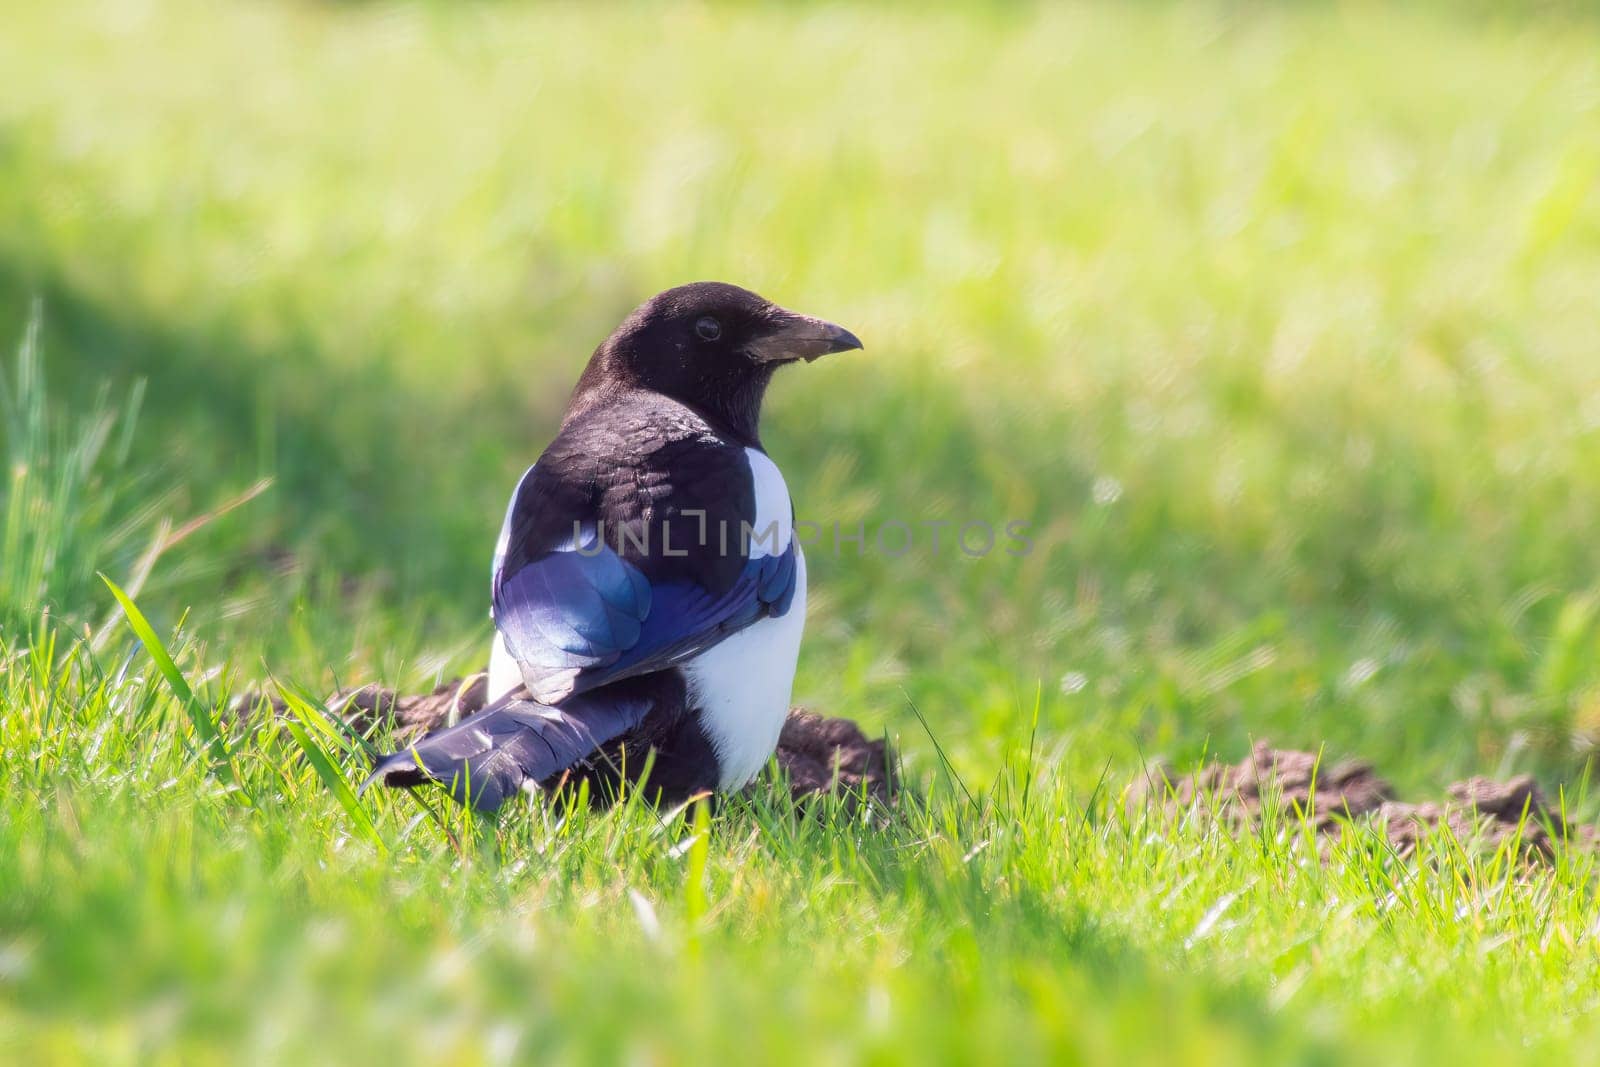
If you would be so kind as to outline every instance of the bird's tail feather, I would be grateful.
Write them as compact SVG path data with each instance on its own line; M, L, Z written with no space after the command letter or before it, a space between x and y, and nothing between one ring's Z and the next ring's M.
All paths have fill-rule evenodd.
M503 699L454 726L425 736L408 748L381 758L361 789L380 779L388 786L413 787L431 781L445 785L455 800L485 813L494 811L525 784L542 782L594 753L596 749L639 723L651 707L648 699L604 694L585 694L568 699L559 707L537 703L520 695Z

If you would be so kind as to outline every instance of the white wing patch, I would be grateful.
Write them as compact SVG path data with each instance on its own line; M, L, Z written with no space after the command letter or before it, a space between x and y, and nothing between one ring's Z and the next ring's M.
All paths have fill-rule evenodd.
M746 452L752 475L756 507L755 518L750 536L750 557L755 558L782 554L788 548L792 535L793 510L790 496L780 471L766 453L747 447Z

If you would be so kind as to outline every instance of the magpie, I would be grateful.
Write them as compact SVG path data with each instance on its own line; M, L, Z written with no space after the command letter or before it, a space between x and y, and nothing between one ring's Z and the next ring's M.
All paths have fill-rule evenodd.
M441 782L456 800L487 813L519 790L589 779L598 799L614 798L625 781L664 801L744 786L771 757L787 713L805 613L806 568L784 479L762 445L758 426L764 393L778 367L863 346L853 333L833 323L792 312L738 286L704 281L664 291L635 309L592 355L574 390L555 438L515 486L495 549L490 590L494 636L486 710L380 760L371 778L401 788Z

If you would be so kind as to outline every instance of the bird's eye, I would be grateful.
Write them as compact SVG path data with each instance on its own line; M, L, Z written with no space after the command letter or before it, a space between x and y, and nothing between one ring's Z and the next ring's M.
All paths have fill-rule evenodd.
M721 325L715 317L705 316L696 321L695 330L699 337L708 341L713 341L719 338L722 331Z

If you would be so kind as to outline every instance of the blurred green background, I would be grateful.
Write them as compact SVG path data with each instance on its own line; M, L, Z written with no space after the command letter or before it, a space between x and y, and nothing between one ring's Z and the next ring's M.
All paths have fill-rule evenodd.
M43 634L98 634L113 606L94 572L130 581L162 518L181 525L268 477L272 488L164 552L139 595L163 635L183 618L184 668L209 685L241 687L274 676L320 691L359 680L424 687L484 661L488 560L508 490L548 439L584 359L628 309L660 288L699 278L728 280L853 328L868 350L783 375L768 401L765 436L805 517L824 523L1026 520L1036 543L1029 556L818 551L796 700L898 737L914 775L934 767L915 703L963 776L987 782L1037 727L1052 768L1086 792L1109 767L1120 780L1146 757L1240 756L1251 739L1370 758L1407 791L1475 772L1537 771L1550 786L1583 782L1600 736L1600 29L1588 4L1292 3L568 6L110 0L9 6L0 29L0 338L22 340L36 312L51 415L28 414L38 387L7 372L8 528L0 604L12 678L13 793L32 797L95 768L34 767L45 683L20 667ZM9 926L38 931L55 875L14 884ZM13 843L37 845L61 828L11 812ZM95 422L143 383L138 417ZM152 800L134 788L115 810L134 820Z

